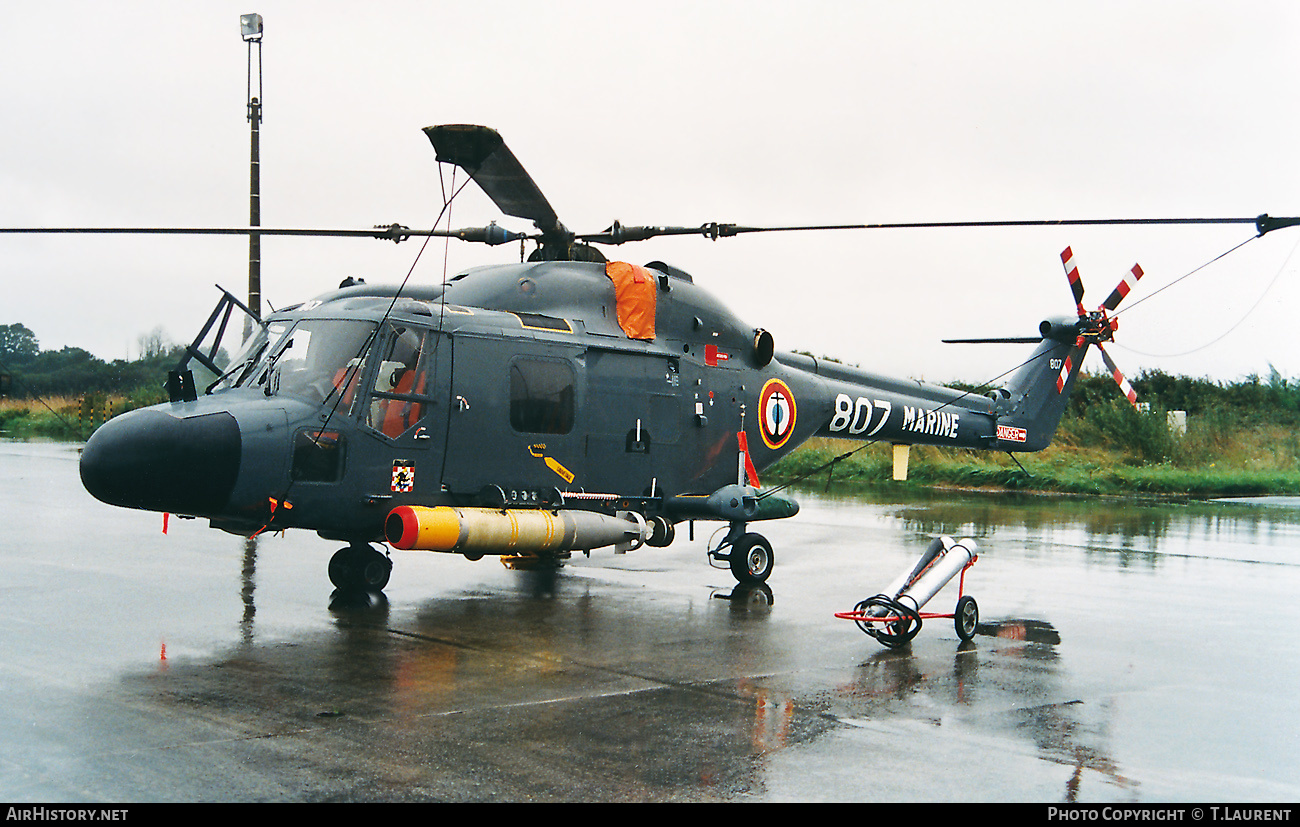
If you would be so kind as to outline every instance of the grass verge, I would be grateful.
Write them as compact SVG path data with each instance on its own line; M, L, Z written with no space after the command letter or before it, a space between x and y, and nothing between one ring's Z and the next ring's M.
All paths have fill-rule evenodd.
M881 488L942 487L1094 495L1135 495L1197 499L1233 496L1300 495L1300 470L1289 452L1278 452L1275 446L1262 445L1252 452L1240 445L1210 461L1183 465L1174 459L1159 461L1136 461L1131 454L1102 446L1078 446L1066 436L1040 453L1016 455L1019 465L1005 454L971 450L912 446L907 481L893 481L890 446L872 445L835 464L833 468L814 471L862 444L838 440L814 438L764 473L764 483L771 484L805 478L812 484L823 480Z

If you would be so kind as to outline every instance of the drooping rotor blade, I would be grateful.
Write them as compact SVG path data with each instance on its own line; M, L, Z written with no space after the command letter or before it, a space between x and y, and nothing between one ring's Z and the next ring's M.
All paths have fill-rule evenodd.
M1120 303L1136 285L1143 276L1143 272L1139 265L1135 264L1128 275L1122 280L1103 303L1103 307L1108 311L1114 311Z
M532 220L547 241L570 243L574 236L558 219L556 212L496 130L484 126L470 125L438 125L427 127L423 130L436 150L438 161L454 164L463 168L497 206L507 215Z
M575 237L585 242L615 245L667 235L708 235L707 226L701 227L641 226L625 226L616 220L605 230L599 233L580 234Z
M1082 317L1086 314L1082 301L1084 293L1084 288L1078 270L1071 247L1067 247L1061 254L1061 258L1076 305L1078 314Z
M582 241L601 244L619 244L667 235L702 235L715 240L753 233L799 233L812 230L887 230L975 228L1016 228L1020 226L1122 226L1145 225L1232 224L1253 224L1260 235L1289 226L1300 225L1300 218L1273 218L1264 215L1253 218L1046 218L1042 220L982 221L907 221L894 224L814 224L779 226L750 226L712 221L696 226L624 226L616 222L602 233L579 234L575 236Z
M1300 225L1300 218L1271 218L1265 215L1258 218L1115 219L948 222L912 222L908 223L780 226L759 227L713 222L695 226L623 226L616 222L603 233L575 235L557 221L547 222L554 213L532 184L543 208L525 210L524 205L538 203L527 198L508 199L504 190L497 189L496 203L512 215L540 220L547 226L540 226L543 244L555 239L562 248L564 240L616 244L668 235L701 235L712 240L752 233L810 231L925 228L1021 227L1041 226L1163 224L1229 224L1256 223L1261 235L1276 229ZM0 228L0 234L149 234L301 236L314 237L367 237L399 242L410 237L450 237L493 244L536 237L505 230L493 224L487 227L456 230L413 230L400 224L378 225L369 230L298 229L255 227L240 228L110 227L50 227Z
M1182 225L1209 225L1254 224L1259 235L1281 228L1300 225L1300 218L1271 218L1265 214L1254 218L1239 217L1139 218L1018 220L954 221L768 226L749 226L730 223L710 222L697 226L622 226L617 222L602 233L578 234L577 239L595 243L616 244L668 235L701 235L713 239L756 233L818 231L973 228L1087 226Z
M126 227L48 227L0 228L0 234L141 234L164 235L242 235L369 238L399 242L411 237L446 237L495 245L528 237L523 234L511 232L492 223L485 227L467 228L456 230L415 230L400 224L378 225L370 229L309 229L254 227L228 228Z
M1004 343L1024 344L1037 343L1043 340L1041 336L1039 337L1012 337L990 338L942 339L942 343L969 343L973 344Z
M1103 345L1098 341L1097 346L1107 367L1110 371L1113 378L1131 405L1137 408L1137 398L1134 390L1123 374L1109 356Z

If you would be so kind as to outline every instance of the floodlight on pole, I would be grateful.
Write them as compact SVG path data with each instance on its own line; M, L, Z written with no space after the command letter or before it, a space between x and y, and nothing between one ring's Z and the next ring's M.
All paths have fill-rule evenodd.
M249 14L241 15L240 20L242 38L246 41L260 41L263 31L263 20L261 15L253 13Z
M261 14L245 14L240 17L241 33L243 40L248 43L247 103L247 118L250 124L250 227L260 227L260 162L259 158L260 126L262 119L262 48L263 20ZM249 274L248 307L260 320L262 302L260 280L260 233L250 232L249 237ZM253 48L255 43L257 47L257 86L255 95L253 85Z

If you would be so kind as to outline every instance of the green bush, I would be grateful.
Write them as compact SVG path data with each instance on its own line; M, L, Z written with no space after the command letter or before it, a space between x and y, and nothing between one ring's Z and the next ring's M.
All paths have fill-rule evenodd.
M1166 410L1153 404L1149 412L1139 412L1124 399L1094 404L1086 411L1085 420L1110 446L1127 453L1133 460L1143 463L1167 462L1173 459L1176 449L1176 437L1169 431Z

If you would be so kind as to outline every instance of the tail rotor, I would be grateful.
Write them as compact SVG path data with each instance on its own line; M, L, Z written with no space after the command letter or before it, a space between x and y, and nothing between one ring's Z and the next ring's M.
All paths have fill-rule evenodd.
M1076 305L1079 318L1078 329L1079 335L1058 381L1057 388L1061 392L1072 363L1079 352L1089 344L1096 345L1112 377L1130 404L1137 408L1137 396L1131 385L1105 349L1104 343L1112 341L1119 322L1110 316L1143 276L1142 268L1136 263L1096 311L1087 311L1083 304L1084 287L1071 248L1067 247L1060 255Z
M1137 395L1106 349L1105 343L1112 342L1119 322L1110 315L1133 289L1144 273L1136 264L1099 307L1091 312L1084 305L1084 287L1072 249L1067 247L1060 256L1076 306L1077 316L1045 320L1039 324L1039 337L948 339L942 341L953 343L1037 343L1038 347L1030 358L1022 362L1014 376L995 396L997 423L997 446L1010 451L1036 451L1048 446L1060 422L1071 390L1090 345L1097 347L1112 377L1129 403L1138 408Z

